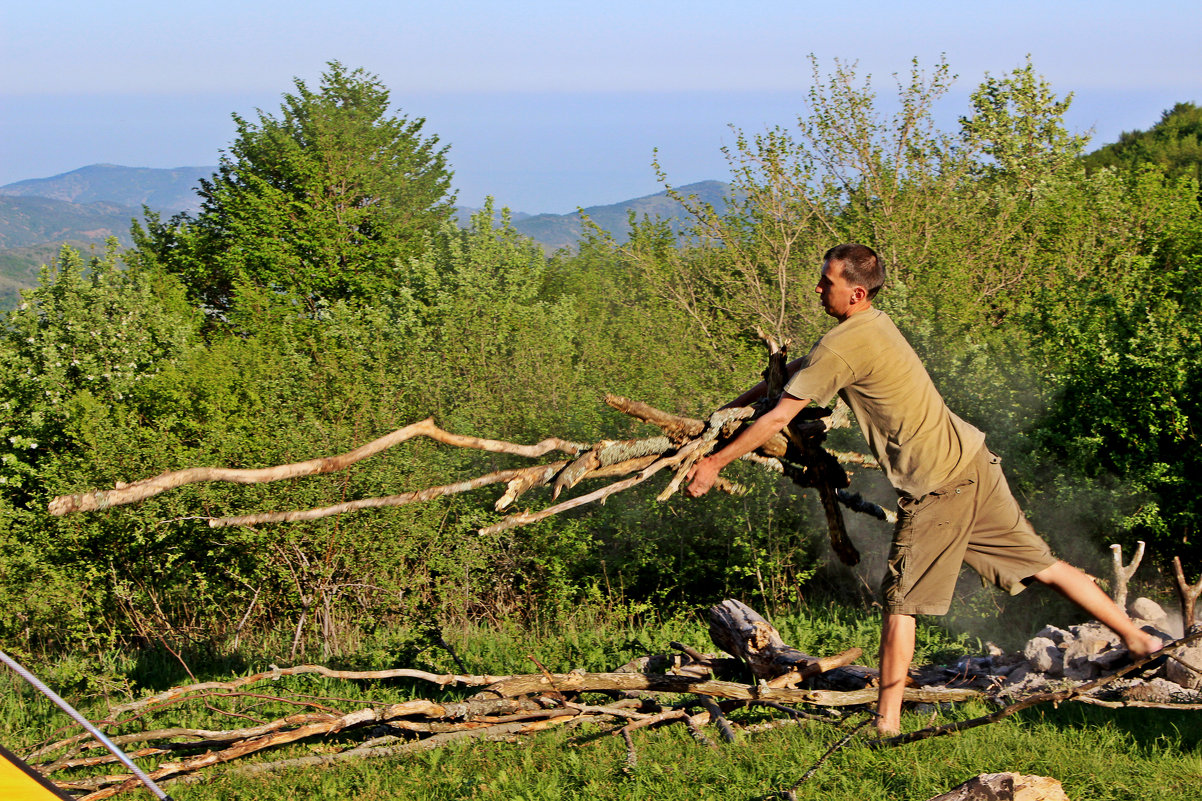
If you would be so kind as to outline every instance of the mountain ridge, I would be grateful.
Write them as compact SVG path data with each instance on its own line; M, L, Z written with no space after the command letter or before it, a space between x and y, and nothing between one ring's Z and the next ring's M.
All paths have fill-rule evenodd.
M141 168L107 164L94 164L54 176L23 180L0 187L0 309L14 307L21 289L35 286L40 266L52 260L64 243L85 251L100 247L107 238L114 237L124 246L131 246L131 221L142 219L144 206L165 216L199 211L200 199L195 190L201 178L210 177L217 167ZM620 243L629 237L628 216L662 218L678 231L688 213L664 191L611 204L594 205L566 214L511 212L511 223L516 230L539 243L547 254L576 247L584 234L583 216L614 235ZM710 179L682 186L677 191L723 209L729 185ZM463 227L478 209L456 206L456 220Z
M209 177L218 169L214 166L162 168L129 167L101 162L49 177L29 179L0 186L0 195L14 197L38 197L80 204L107 202L137 208L145 205L157 211L173 214L181 211L196 212L200 207L200 198L197 191L200 179Z

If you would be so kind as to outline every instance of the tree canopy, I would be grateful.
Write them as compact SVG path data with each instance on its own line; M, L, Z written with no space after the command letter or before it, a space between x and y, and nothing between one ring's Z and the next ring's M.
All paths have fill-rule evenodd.
M1160 120L1148 130L1136 130L1122 133L1117 142L1104 146L1084 157L1084 164L1090 169L1119 166L1130 167L1145 164L1156 164L1172 177L1187 176L1202 184L1202 108L1190 102L1181 102L1163 113Z
M223 156L217 173L201 183L202 208L196 217L178 216L166 224L152 217L138 241L141 248L154 254L166 268L181 275L197 298L212 311L227 312L239 295L258 294L298 304L309 313L321 302L368 297L392 290L408 259L421 252L423 237L449 218L453 211L452 174L438 136L424 134L424 119L389 114L389 92L375 76L360 69L351 70L331 61L316 92L298 78L276 116L259 111L257 122L234 115L238 136Z

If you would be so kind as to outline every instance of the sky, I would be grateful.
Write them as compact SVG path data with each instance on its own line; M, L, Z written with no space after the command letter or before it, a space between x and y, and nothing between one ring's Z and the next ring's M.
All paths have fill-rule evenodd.
M727 177L721 148L732 143L731 124L752 132L797 120L812 82L811 54L825 74L840 60L855 65L884 97L890 93L895 73L908 74L912 60L929 69L944 57L959 79L936 112L949 128L967 109L967 96L988 75L1001 77L1030 60L1058 95L1075 94L1067 119L1073 131L1092 131L1094 147L1115 140L1121 131L1148 128L1176 101L1202 102L1202 4L1199 0L1011 2L741 0L612 0L586 3L575 0L336 0L209 0L204 3L165 3L160 0L6 2L0 13L0 184L51 176L99 162L151 168L214 165L235 135L231 114L274 113L296 77L315 87L329 61L379 75L401 114L426 118L425 130L449 145L459 203L478 207L486 195L517 211L560 213L654 193L660 189L651 165L655 151L674 185Z

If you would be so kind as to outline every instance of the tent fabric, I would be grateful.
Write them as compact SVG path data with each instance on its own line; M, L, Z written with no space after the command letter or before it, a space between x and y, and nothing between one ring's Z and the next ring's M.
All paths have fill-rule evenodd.
M72 796L65 794L43 776L10 751L0 744L0 799L7 801L72 801Z

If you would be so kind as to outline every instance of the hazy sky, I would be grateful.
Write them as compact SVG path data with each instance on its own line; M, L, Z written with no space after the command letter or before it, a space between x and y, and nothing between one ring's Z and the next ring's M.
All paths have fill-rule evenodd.
M931 66L944 54L959 80L941 111L950 126L985 73L1000 76L1023 64L1027 54L1057 92L1077 94L1069 120L1076 130L1094 129L1096 145L1112 140L1123 130L1148 127L1177 100L1202 101L1202 1L1143 3L1072 0L978 4L960 2L752 0L614 0L586 3L568 0L406 2L402 0L216 0L190 4L143 0L6 2L0 13L0 184L56 174L97 162L156 167L214 164L233 136L230 112L275 111L295 76L316 85L326 62L334 59L378 74L404 113L426 117L428 129L448 145L462 204L478 205L487 193L517 210L563 212L658 191L650 162L656 146L674 184L725 176L719 147L731 141L728 122L753 130L796 119L811 81L808 53L830 68L835 58L856 62L884 95L892 88L891 73L908 71L911 58Z

